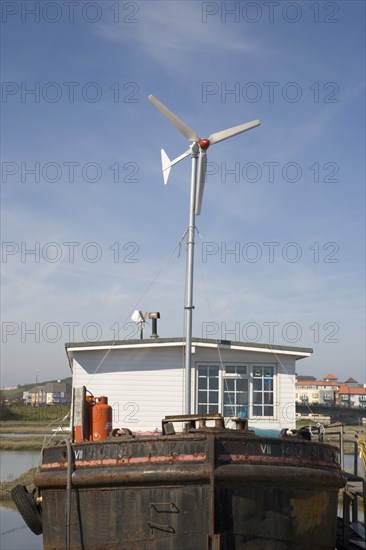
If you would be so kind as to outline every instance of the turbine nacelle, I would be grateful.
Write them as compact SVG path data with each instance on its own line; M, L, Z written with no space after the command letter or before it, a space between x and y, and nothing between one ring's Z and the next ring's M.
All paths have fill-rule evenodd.
M203 138L204 139L200 139L198 142L199 145L202 150L207 150L210 145L210 143L209 139Z

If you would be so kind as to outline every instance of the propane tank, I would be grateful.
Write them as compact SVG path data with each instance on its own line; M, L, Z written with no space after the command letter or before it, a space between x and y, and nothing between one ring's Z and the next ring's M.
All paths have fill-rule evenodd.
M106 396L103 396L95 398L95 403L92 409L92 441L98 441L107 439L112 429L112 407L108 405L108 399Z

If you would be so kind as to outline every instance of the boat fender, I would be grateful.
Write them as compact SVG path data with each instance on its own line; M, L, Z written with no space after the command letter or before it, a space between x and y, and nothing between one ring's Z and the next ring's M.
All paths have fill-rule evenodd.
M311 434L309 428L304 426L298 430L290 430L285 428L281 430L280 435L281 438L295 438L295 437L306 440L311 441Z
M11 491L11 496L26 524L34 534L39 535L43 533L41 510L40 505L37 505L33 494L28 492L27 488L23 485L17 484Z
M311 441L311 434L309 428L306 426L304 426L299 429L299 434L302 439L309 441Z
M121 437L126 436L131 437L135 437L131 430L127 428L114 428L112 432L112 437Z
M296 434L295 435L296 430L292 430L285 428L281 430L280 435L281 438L291 438L295 436Z

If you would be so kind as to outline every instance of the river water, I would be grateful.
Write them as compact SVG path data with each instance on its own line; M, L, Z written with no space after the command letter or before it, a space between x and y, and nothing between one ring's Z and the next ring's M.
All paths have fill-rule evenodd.
M32 533L26 525L17 510L0 505L0 550L42 550L43 546L42 540L42 536L37 536ZM0 451L0 452L0 481L8 481L15 478L22 473L33 467L38 465L41 453L33 451Z
M37 467L40 459L40 453L36 451L8 451L2 450L0 453L0 482L7 481L15 478L15 477L31 468Z
M38 536L34 535L25 524L21 516L16 510L0 506L0 550L42 550L43 546L42 539L42 535ZM40 452L18 451L0 451L0 481L11 480L27 470L38 465L40 458ZM345 469L349 471L353 470L353 456L349 455L345 455ZM359 467L361 466L359 460Z

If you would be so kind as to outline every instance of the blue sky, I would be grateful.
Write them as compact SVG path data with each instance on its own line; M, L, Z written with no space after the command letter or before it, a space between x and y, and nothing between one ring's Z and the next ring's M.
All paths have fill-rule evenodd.
M183 333L185 246L176 249L188 223L190 162L188 158L172 169L168 186L163 185L160 162L160 147L173 159L187 149L186 141L146 98L152 93L205 138L221 129L259 118L262 126L208 149L209 162L202 213L197 219L194 336L312 347L314 356L298 363L298 372L323 377L330 371L343 380L350 376L365 382L364 264L365 204L365 3L360 1L318 2L104 2L2 2L2 350L1 386L68 376L69 370L63 346L66 341L125 339L137 334L129 319L133 310L160 311L159 336L177 336Z

